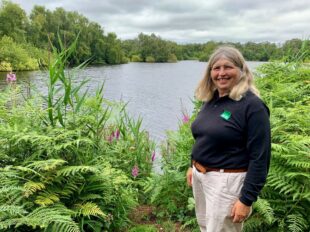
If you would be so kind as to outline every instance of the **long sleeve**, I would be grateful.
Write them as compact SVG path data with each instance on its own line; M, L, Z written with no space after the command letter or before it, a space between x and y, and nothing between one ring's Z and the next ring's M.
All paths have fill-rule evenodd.
M247 117L247 151L249 158L249 163L248 170L241 193L240 201L246 205L250 206L255 201L256 201L259 193L265 184L268 172L271 154L271 137L269 117L269 111L268 109L261 100L253 102L255 103L250 105L249 106L246 117Z

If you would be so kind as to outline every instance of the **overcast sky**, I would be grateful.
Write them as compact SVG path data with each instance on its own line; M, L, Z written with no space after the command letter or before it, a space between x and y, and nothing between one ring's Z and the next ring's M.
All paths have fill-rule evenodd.
M53 10L57 7L61 7L68 11L76 11L88 18L89 20L97 22L103 27L105 32L115 32L120 39L128 39L135 38L141 32L148 34L153 33L162 37L162 38L174 41L178 43L202 43L211 40L220 41L241 42L245 42L249 41L256 42L268 41L277 43L294 38L309 39L310 35L310 0L100 0L96 1L78 0L12 0L12 2L18 3L29 14L34 5L44 6L48 9Z

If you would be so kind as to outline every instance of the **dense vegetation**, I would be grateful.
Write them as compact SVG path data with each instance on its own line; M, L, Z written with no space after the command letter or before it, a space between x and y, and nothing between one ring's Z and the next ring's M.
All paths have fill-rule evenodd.
M57 8L53 11L47 9L43 6L35 6L28 17L25 12L19 5L6 0L2 0L0 10L0 71L19 70L32 70L37 69L42 66L47 66L52 56L51 48L54 47L60 50L59 36L63 42L65 47L69 44L79 35L78 45L74 54L72 54L69 60L71 65L81 64L86 61L92 64L118 64L130 61L139 62L175 62L179 60L198 59L204 61L208 60L209 56L216 47L224 42L211 41L200 44L178 44L174 42L165 40L153 34L150 35L140 34L134 39L121 41L114 33L105 34L103 29L98 23L89 21L87 18L77 12L70 12L66 11L62 8ZM283 45L277 45L269 42L257 43L249 42L244 44L238 43L229 43L241 50L247 60L266 61L270 60L287 59L298 54L303 44L301 39L293 39L285 42ZM304 59L310 60L309 56ZM310 46L309 42L306 46Z
M269 107L271 112L272 142L272 158L267 183L261 194L259 199L254 205L254 212L252 216L245 224L244 231L253 232L271 231L284 232L305 232L310 230L310 129L309 125L310 117L309 111L310 105L310 68L302 63L303 57L299 57L299 61L295 56L295 62L283 63L268 63L261 66L256 81L262 97ZM196 109L189 121L186 115L178 131L169 133L169 137L166 144L162 146L163 160L163 175L154 175L148 179L145 185L146 192L151 194L151 203L157 206L158 215L180 221L186 226L192 227L191 231L198 231L194 215L194 202L191 191L185 184L185 174L189 164L189 156L193 142L190 129L190 122L194 119L202 103L196 101Z
M124 104L117 104L104 100L101 87L94 95L80 92L87 80L73 86L75 69L70 73L65 72L65 65L76 47L76 42L71 46L59 54L55 47L53 55L54 59L49 68L48 92L45 97L35 96L29 99L23 99L18 86L14 82L9 85L7 90L1 94L0 101L0 231L95 231L118 231L129 226L128 212L139 202L145 201L140 182L150 175L154 154L154 146L145 131L141 130L141 119L135 120L129 117L124 108Z
M8 70L12 68L15 70L27 70L38 69L38 66L46 66L52 55L52 46L60 50L59 36L63 42L65 47L73 42L74 39L79 35L78 45L74 54L72 54L69 60L72 65L82 63L87 60L95 64L117 64L127 62L121 48L121 42L114 33L109 33L105 35L102 27L97 23L89 21L87 18L76 12L67 12L62 8L58 8L53 11L48 10L41 6L35 6L28 17L23 9L19 5L9 1L3 0L0 10L0 70Z
M136 39L130 40L126 40L122 42L122 46L125 52L131 59L131 61L138 62L176 62L177 58L176 54L178 54L179 47L176 43L169 41L164 40L154 34L148 35L141 33Z

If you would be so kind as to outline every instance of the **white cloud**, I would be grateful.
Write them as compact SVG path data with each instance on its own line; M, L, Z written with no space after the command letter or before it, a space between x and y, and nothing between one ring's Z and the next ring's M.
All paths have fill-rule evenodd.
M180 43L195 42L206 42L210 40L239 42L254 41L259 42L263 41L280 42L294 38L308 38L310 35L309 25L310 19L310 2L307 0L291 1L293 0L262 0L258 1L240 0L218 0L214 1L188 0L159 0L155 1L143 0L108 0L95 2L86 0L78 0L74 1L64 0L49 1L39 0L31 0L27 1L19 0L13 0L29 13L34 5L41 5L49 9L53 10L57 7L62 7L67 11L76 11L85 16L90 20L98 23L104 28L105 32L114 32L122 39L135 38L140 32L147 33L154 33L166 39L173 40Z

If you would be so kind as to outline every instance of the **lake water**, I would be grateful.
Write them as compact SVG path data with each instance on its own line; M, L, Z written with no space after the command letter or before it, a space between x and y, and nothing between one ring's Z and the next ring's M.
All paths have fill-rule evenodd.
M105 94L104 95L107 99L112 100L128 102L127 110L135 119L140 115L143 119L142 127L150 133L151 138L158 142L165 140L165 130L177 130L179 124L182 118L182 111L190 115L193 109L191 101L198 81L203 77L207 63L195 61L182 61L175 63L130 63L121 65L88 67L81 71L77 75L77 82L85 78L90 78L90 82L87 85L90 93L94 92L104 83ZM47 72L37 71L31 72L17 72L18 83L22 82L27 85L35 85L43 94L47 90L45 82L47 78ZM5 80L6 73L0 73L0 84L2 87L6 85ZM253 70L262 63L260 62L246 62Z

